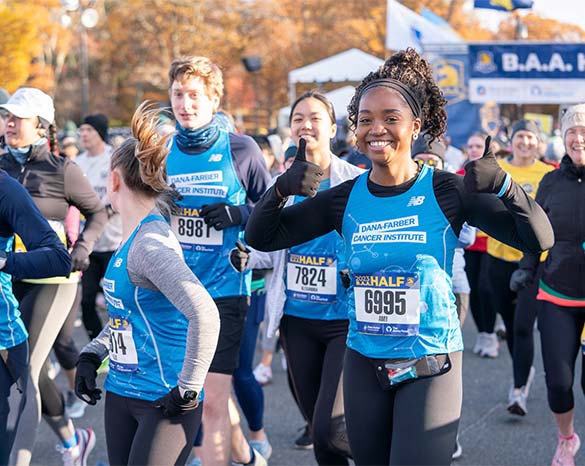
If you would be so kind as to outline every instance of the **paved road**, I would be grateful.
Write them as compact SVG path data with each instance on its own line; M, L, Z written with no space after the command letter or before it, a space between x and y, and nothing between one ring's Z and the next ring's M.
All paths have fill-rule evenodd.
M468 318L464 330L466 349L464 355L464 396L463 411L460 428L460 439L463 449L463 458L453 463L460 466L475 465L542 465L550 463L556 444L556 433L551 415L548 410L538 336L536 331L536 375L528 406L529 414L523 418L509 415L506 410L507 393L511 383L512 375L511 363L506 348L502 346L500 356L494 360L481 359L470 352L476 337L473 322ZM265 387L265 425L274 449L270 466L302 466L316 465L312 452L295 450L292 445L303 423L288 391L285 375L278 356L275 360L273 383ZM76 421L76 425L93 428L97 436L97 446L90 456L89 466L106 459L103 419L103 406L88 407L85 417ZM59 455L55 450L56 438L44 423L41 424L33 458L34 465L61 465ZM575 392L577 403L576 429L585 436L584 404L580 386L576 382ZM585 465L585 453L580 453L577 457L578 462ZM83 341L82 332L78 329L81 341ZM62 385L64 381L60 375L58 379Z

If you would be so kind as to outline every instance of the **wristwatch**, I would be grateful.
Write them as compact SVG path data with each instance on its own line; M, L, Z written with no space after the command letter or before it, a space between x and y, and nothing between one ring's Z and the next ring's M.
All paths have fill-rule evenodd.
M5 266L7 259L7 253L4 251L0 251L0 270L2 270Z
M198 396L198 392L193 390L185 389L181 387L179 387L179 391L183 399L187 401L193 401L197 400Z

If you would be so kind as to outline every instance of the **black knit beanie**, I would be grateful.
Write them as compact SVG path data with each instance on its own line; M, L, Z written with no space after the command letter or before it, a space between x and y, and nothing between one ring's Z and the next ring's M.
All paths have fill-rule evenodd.
M433 154L440 158L441 160L445 160L446 147L444 143L436 138L432 143L429 142L430 138L430 135L426 133L421 133L417 139L413 143L411 150L411 156L414 157L419 154L424 153L429 154Z
M103 141L107 143L108 137L108 120L106 116L102 114L92 114L94 115L89 115L84 118L82 124L87 124L93 127L98 133Z
M512 139L518 131L528 131L534 133L537 138L541 132L536 122L532 120L523 119L515 123L512 127L512 131L510 139Z

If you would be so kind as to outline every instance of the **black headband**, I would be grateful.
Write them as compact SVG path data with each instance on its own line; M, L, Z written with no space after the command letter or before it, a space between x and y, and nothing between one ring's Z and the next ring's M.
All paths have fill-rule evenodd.
M422 109L419 101L410 87L395 79L389 78L381 78L367 83L363 88L360 93L362 95L369 89L380 86L387 87L397 91L405 99L415 118L419 118L422 119Z

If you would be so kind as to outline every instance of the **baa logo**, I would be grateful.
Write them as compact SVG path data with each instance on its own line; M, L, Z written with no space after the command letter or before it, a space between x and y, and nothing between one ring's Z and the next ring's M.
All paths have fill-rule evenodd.
M481 122L481 126L484 131L493 136L499 132L500 126L500 120L501 122L499 105L494 102L487 102L481 106L479 111Z
M473 67L474 71L476 71L480 73L487 74L491 73L497 70L497 67L494 61L493 54L487 51L481 51L477 53L476 61Z
M433 62L433 66L435 73L437 83L448 102L448 105L456 103L466 99L467 91L465 85L465 66L463 61L452 59L440 59Z

